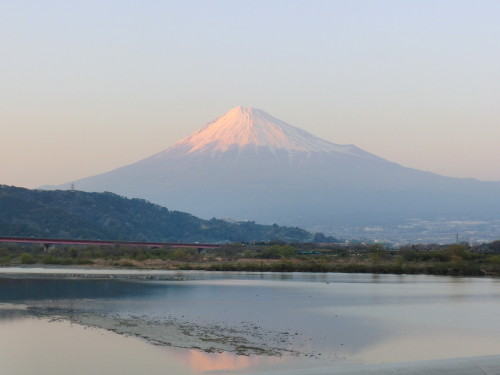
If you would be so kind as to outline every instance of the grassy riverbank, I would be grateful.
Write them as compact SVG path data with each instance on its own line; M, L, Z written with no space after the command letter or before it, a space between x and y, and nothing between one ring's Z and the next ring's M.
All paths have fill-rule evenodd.
M104 267L109 268L171 269L220 271L285 272L333 272L366 273L417 274L479 276L500 276L500 254L485 254L474 252L465 244L436 247L428 247L422 246L418 249L411 249L386 250L382 245L366 245L348 248L314 244L303 244L291 245L290 244L232 244L223 246L219 249L204 250L190 249L162 248L152 249L120 246L114 247L83 246L73 247L55 247L45 251L41 247L33 245L8 245L0 247L0 265L9 266L27 264Z

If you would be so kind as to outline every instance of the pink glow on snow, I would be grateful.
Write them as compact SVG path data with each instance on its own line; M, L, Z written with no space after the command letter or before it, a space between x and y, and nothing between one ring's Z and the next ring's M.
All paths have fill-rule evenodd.
M337 145L323 140L273 117L262 110L240 106L231 110L225 114L179 142L173 146L187 145L190 152L200 151L210 147L212 151L226 151L232 146L236 145L240 147L251 146L264 146L272 150L283 149L290 151L311 152L331 152L354 153L356 148L350 145Z

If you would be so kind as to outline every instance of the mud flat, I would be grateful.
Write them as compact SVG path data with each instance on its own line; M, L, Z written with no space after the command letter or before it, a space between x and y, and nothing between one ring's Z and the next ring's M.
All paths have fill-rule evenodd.
M306 354L288 348L290 333L264 332L256 326L250 323L246 326L236 328L225 325L212 324L202 325L187 322L183 322L171 317L156 320L143 317L122 318L114 316L82 315L68 316L64 318L81 325L101 328L121 334L137 336L157 345L162 345L190 349L195 349L210 353L230 352L240 355L258 355L275 356L290 355L297 356Z
M77 313L63 309L43 309L24 305L6 304L0 304L0 317L19 318L34 318L47 319L51 321L65 321L87 327L103 329L123 335L139 337L155 345L198 350L209 353L219 353L228 352L240 355L247 355L274 356L315 357L314 353L304 352L290 348L292 338L299 335L297 332L273 332L264 330L249 321L237 327L233 327L228 324L206 324L202 325L180 320L171 316L159 318L144 316L132 316L122 317L115 315L88 313Z

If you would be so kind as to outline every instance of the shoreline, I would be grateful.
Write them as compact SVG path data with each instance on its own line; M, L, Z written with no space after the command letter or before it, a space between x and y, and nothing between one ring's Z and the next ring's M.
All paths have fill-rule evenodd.
M288 269L284 267L259 267L262 269L255 269L247 266L239 267L197 267L189 266L177 268L146 267L142 266L130 267L97 264L91 265L59 265L41 264L17 265L0 265L0 276L7 275L14 277L17 275L32 277L40 276L49 277L59 277L70 278L74 277L93 278L120 278L154 280L181 280L172 276L168 277L164 274L189 273L204 272L213 274L230 272L239 273L276 273L323 274L363 274L386 275L401 275L451 277L482 278L488 278L495 279L500 278L500 275L488 273L472 273L452 272L448 273L418 272L390 272L390 270L385 270L382 272L368 268L360 270L356 268L352 269L326 270L319 271Z
M0 267L23 266L54 266L121 269L189 271L187 270L212 271L266 272L358 273L408 275L429 275L491 277L500 276L500 253L488 248L474 248L467 244L435 245L431 244L423 247L401 247L397 249L388 249L381 244L358 244L347 247L310 243L265 243L253 244L233 243L224 245L217 249L146 248L130 246L117 246L104 249L98 246L57 246L46 249L36 246L9 245L0 249Z

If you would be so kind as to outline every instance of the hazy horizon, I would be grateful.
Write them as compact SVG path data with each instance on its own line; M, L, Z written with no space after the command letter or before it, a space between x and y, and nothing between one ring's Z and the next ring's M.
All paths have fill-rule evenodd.
M421 1L417 2L379 1L259 1L248 2L220 1L133 2L118 4L90 1L83 3L21 1L1 4L0 38L5 56L0 62L2 80L0 121L3 143L0 153L0 183L31 188L49 184L61 184L121 167L163 150L237 105L259 108L288 123L336 144L354 144L364 150L405 166L454 177L468 177L484 180L500 180L500 152L495 152L500 134L500 114L498 109L500 68L500 30L497 25L500 3L495 1Z

